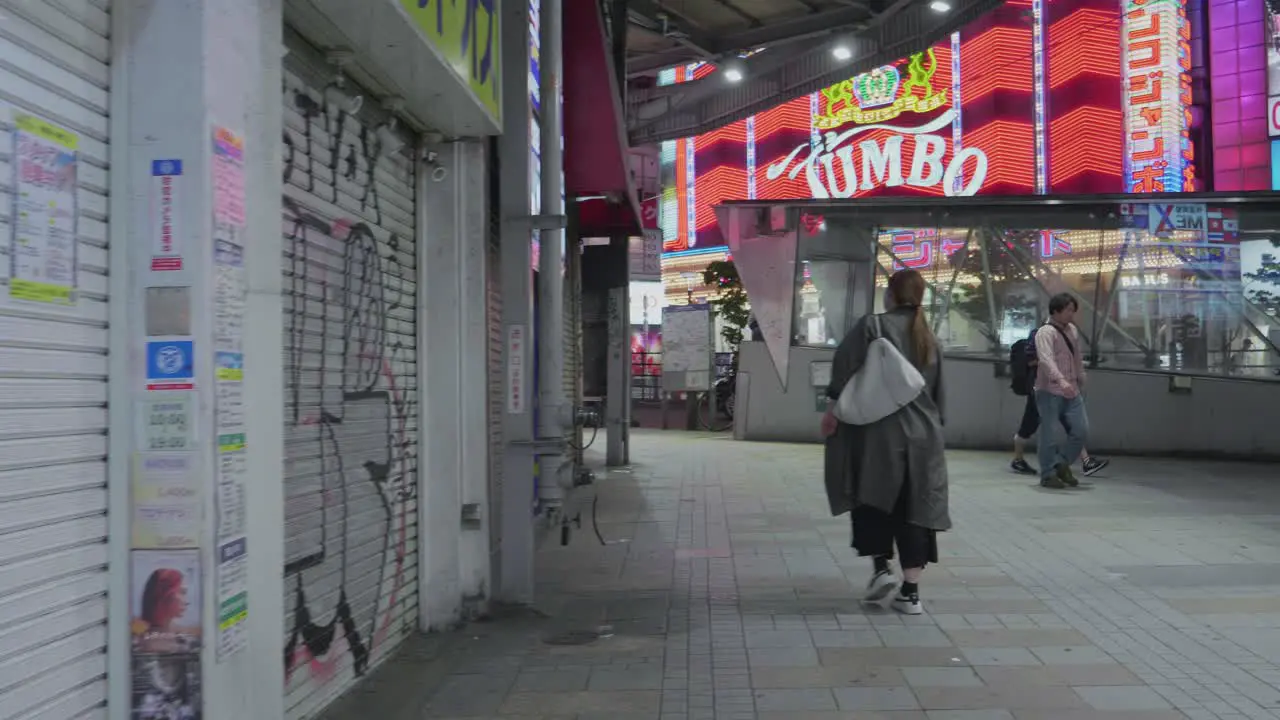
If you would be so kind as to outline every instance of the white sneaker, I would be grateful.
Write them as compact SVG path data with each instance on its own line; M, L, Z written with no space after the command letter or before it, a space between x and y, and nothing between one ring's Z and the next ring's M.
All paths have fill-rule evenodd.
M922 615L924 611L920 600L918 594L906 595L899 593L892 602L892 608L897 612L908 615Z
M899 588L900 580L889 570L876 573L868 583L863 602L879 603Z

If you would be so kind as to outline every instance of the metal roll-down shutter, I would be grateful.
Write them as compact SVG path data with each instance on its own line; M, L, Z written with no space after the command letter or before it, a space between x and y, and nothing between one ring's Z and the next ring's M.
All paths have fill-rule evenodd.
M501 577L502 535L502 502L503 484L505 397L506 377L504 365L504 343L502 278L501 257L501 214L499 210L499 179L500 165L496 142L491 142L487 155L490 193L490 205L488 215L488 241L486 245L486 313L489 338L488 349L488 428L489 458L488 479L489 501L488 505L491 575L497 583Z
M3 282L0 286L0 718L106 718L108 547L107 543L108 207L109 12L106 0L0 0L0 205ZM47 138L60 137L54 184L63 186L47 214L76 236L62 252L52 240L41 250L30 244L15 260L15 212L24 213L18 176L19 156L25 157L22 189L41 181L25 169L41 166L28 143L15 142L20 126L29 138L41 128Z
M564 375L563 380L566 411L571 412L582 405L582 321L581 258L580 245L576 238L570 236L565 243L565 273L563 291ZM581 467L583 460L581 431L575 427L566 431L569 441L568 454L577 467Z
M418 599L417 457L417 273L414 138L374 109L377 100L348 78L341 93L325 93L338 72L286 27L284 98L283 297L285 338L285 609L286 717L312 717L388 655L416 627ZM388 129L403 143L399 148L382 147ZM362 107L353 115L347 111L362 94Z

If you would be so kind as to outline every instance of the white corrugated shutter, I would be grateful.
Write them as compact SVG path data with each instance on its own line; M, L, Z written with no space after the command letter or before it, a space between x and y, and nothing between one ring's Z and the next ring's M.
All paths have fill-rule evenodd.
M503 318L502 272L501 263L501 216L497 199L499 164L496 141L487 154L489 159L490 205L489 212L488 241L486 245L486 308L489 339L488 350L488 386L489 494L490 570L496 583L501 576L502 538L502 509L504 446L504 424L506 407L504 353L505 336Z
M347 79L346 95L363 94L363 108L352 117L323 92L334 76L334 68L316 60L317 52L287 32L284 84L285 168L283 224L284 242L285 407L286 705L288 718L312 717L387 656L416 627L418 598L417 459L416 230L414 139L396 128L404 148L381 153L378 129L386 115L373 116L374 97Z
M1 277L0 294L0 716L7 718L105 718L108 559L107 544L107 469L108 280L107 223L108 201L109 18L106 0L0 0L0 156ZM14 193L14 115L30 115L76 134L77 296L73 306L65 308L11 300L9 283L12 264Z
M564 355L563 386L566 409L572 411L581 406L582 348L581 315L581 256L577 243L569 240L565 249L565 270L563 292L563 351ZM582 433L576 426L566 434L569 438L568 453L575 463L575 469L580 468L583 461Z

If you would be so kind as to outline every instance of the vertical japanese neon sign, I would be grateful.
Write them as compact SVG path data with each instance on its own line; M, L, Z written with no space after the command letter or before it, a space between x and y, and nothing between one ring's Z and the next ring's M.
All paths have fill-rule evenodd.
M1032 17L1034 114L1035 132L1034 139L1035 161L1035 177L1036 193L1041 194L1047 193L1047 142L1044 52L1044 23L1043 0L1032 0Z
M809 96L810 102L810 138L811 146L815 148L822 144L822 136L821 132L814 122L813 118L817 117L821 110L820 93L813 93Z
M962 107L961 82L961 41L959 32L953 32L950 39L952 54L952 107L956 109L952 126L953 156L960 153L962 149L963 124L962 119L963 113L959 111ZM953 191L957 192L966 185L963 169L956 174Z
M695 146L694 138L690 137L685 142L686 157L682 159L686 166L687 188L687 200L686 204L687 222L687 246L692 249L696 244L696 230L697 226L696 209L696 185ZM700 63L687 65L685 77L691 81L694 77L694 73Z
M1195 190L1195 173L1190 138L1190 27L1186 15L1185 0L1125 0L1124 29L1124 52L1126 141L1125 172L1126 190L1136 193L1180 192Z

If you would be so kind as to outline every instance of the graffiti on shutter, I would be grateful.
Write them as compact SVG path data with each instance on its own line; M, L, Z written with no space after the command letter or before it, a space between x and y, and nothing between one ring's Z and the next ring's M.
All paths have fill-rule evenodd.
M384 229L376 174L381 152L375 134L340 109L328 107L304 90L296 90L285 95L306 122L300 143L284 132L284 181L316 197L316 209L285 195L286 434L289 468L308 467L301 492L286 479L286 589L292 593L292 617L283 654L288 677L305 668L321 686L330 682L341 668L345 648L354 675L364 675L388 635L400 636L405 629L395 624L403 595L417 592L406 584L406 557L416 526L417 455L416 444L416 346L413 333L396 331L394 316L415 313L415 269L400 258L414 256L413 237L403 239ZM325 217L346 197L359 201L357 217Z

